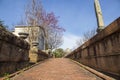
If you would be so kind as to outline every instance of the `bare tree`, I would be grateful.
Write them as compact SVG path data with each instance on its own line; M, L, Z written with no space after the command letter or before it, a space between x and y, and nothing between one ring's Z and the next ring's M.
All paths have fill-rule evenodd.
M93 30L90 30L84 33L83 36L83 37L76 41L77 46L81 46L83 43L87 41L91 38L96 34L96 30L95 29L91 29Z
M41 31L39 27L40 27L42 26L37 26L41 24L42 17L41 19L43 11L43 8L40 1L36 0L31 0L31 3L28 4L25 10L25 21L23 21L27 24L27 28L26 29L29 34L29 35L28 39L31 45L33 41L37 41L38 40L39 42L38 37L39 36L40 36L42 31ZM21 22L23 22L22 20Z
M84 33L83 36L84 36L83 39L84 42L88 41L89 39L93 37L96 33L96 29L91 29L93 30L90 30Z
M48 41L48 45L51 50L55 49L56 48L57 48L62 45L63 41L62 35L63 37L63 35L60 30L58 30L50 29L49 32L50 36L49 34Z
M55 30L61 31L61 34L63 30L64 32L64 29L62 27L58 26L58 17L55 16L53 12L49 13L46 12L43 8L40 0L31 0L31 3L28 4L25 10L25 16L26 16L23 22L22 20L21 23L25 22L23 23L26 24L28 27L27 32L28 32L30 33L29 38L29 40L30 44L37 39L38 36L42 36L40 35L42 34L45 40L45 49L48 49L49 47L49 43L51 42L48 42L48 38L50 38L51 34L49 32L51 28L54 32L54 30L57 31ZM37 28L35 27L39 27L39 29ZM53 36L51 37L55 37L57 36Z
M84 43L83 38L79 38L76 42L77 45L74 49L79 46L80 46Z

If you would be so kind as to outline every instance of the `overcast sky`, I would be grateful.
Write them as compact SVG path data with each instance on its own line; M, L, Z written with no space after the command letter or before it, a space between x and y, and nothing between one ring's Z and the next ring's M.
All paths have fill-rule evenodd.
M59 21L59 25L65 28L66 30L66 32L64 32L64 43L61 47L65 49L68 48L72 49L76 44L76 40L82 37L82 34L87 31L92 29L97 28L97 24L96 19L94 8L94 0L42 0L42 2L44 9L48 12L54 12L56 16L60 16ZM25 6L30 0L0 0L0 19L4 21L4 23L10 27L12 27L18 23L21 18L24 14L24 10ZM100 2L102 10L105 26L106 26L112 22L117 18L120 17L120 0L100 0Z

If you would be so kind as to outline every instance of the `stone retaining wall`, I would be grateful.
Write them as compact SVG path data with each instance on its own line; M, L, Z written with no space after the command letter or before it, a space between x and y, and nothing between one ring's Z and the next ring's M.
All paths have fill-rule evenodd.
M89 40L81 46L76 49L71 53L66 56L65 57L73 59L78 61L88 66L98 70L112 74L119 76L120 76L120 18L119 18L113 22L109 25L102 31Z
M11 33L11 32L8 31L3 29L4 28L0 27L0 74L9 73L11 73L19 69L20 68L22 68L28 65L29 61L29 47L30 47L28 43L24 40L20 38L19 38Z

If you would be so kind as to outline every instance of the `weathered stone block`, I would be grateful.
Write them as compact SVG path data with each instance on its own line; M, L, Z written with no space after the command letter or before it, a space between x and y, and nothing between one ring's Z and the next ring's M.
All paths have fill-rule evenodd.
M26 67L24 66L28 65L29 61L29 51L30 45L24 40L18 37L17 37L10 32L7 31L1 28L0 29L0 74L7 73L11 73L15 71L20 67L21 68Z
M2 46L0 54L0 61L9 61L10 55L11 48L10 50L11 45L6 43L5 42Z

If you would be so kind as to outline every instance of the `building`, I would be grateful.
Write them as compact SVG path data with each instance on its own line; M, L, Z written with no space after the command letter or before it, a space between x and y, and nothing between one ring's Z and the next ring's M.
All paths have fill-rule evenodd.
M33 42L38 42L39 43L38 47L40 50L44 50L45 48L45 44L44 46L45 43L43 30L39 27L35 26L37 27L27 26L15 26L15 31L14 29L13 34L16 34L14 35L19 36L19 33L23 33L21 32L28 33L29 34L28 38L25 40L28 41L31 45L32 43Z

